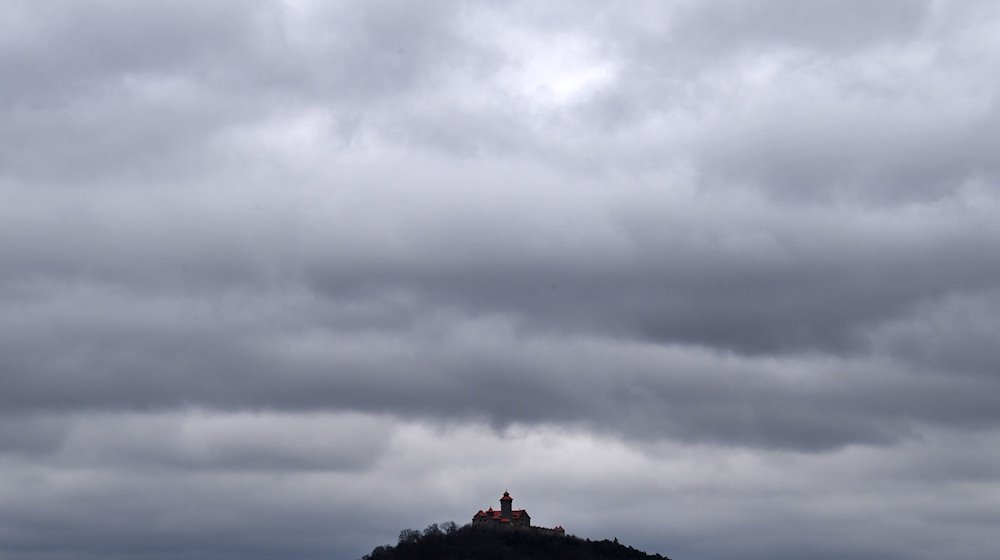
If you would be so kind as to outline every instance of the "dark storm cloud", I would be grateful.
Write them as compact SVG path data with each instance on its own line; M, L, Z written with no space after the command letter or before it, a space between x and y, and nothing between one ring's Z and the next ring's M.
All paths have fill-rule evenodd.
M464 417L479 414L501 424L519 420L591 422L640 436L676 437L823 448L855 441L893 441L917 422L962 422L962 411L916 406L909 418L855 385L829 407L850 412L843 419L808 399L826 399L823 385L806 391L805 407L784 383L753 373L746 394L729 390L725 366L701 364L714 406L685 406L668 395L685 393L686 376L648 386L635 380L674 369L673 355L636 366L630 352L649 343L685 347L722 365L731 353L782 359L824 372L823 359L842 359L864 370L886 361L886 402L913 397L899 361L915 357L897 333L884 342L879 333L917 332L897 322L948 298L986 298L1000 273L989 254L996 241L995 200L983 184L988 146L969 152L993 107L974 104L959 122L922 115L916 142L880 150L914 131L905 121L946 94L934 89L947 70L919 79L914 72L939 65L921 59L896 82L930 84L931 98L903 101L873 135L850 129L893 100L850 85L866 75L845 67L871 49L902 48L932 32L914 3L890 30L876 11L852 29L861 54L804 31L820 25L810 13L790 31L750 25L754 33L727 39L741 49L701 52L683 37L700 21L730 21L732 5L672 13L672 48L704 60L699 70L679 70L712 95L690 110L732 98L735 108L688 123L677 132L656 128L638 151L669 150L678 135L695 146L668 154L664 164L696 167L620 178L628 136L603 137L587 124L586 101L546 128L526 120L531 101L523 94L506 98L516 134L554 145L502 170L473 159L454 166L445 139L412 136L413 116L426 111L448 120L427 94L465 83L441 70L469 58L452 52L489 53L499 69L524 63L465 33L449 9L419 10L405 18L389 4L369 11L325 9L311 17L270 7L157 12L104 4L28 27L6 64L66 61L74 70L53 84L25 81L8 116L38 136L24 147L51 183L66 174L130 168L143 158L195 147L197 166L161 177L147 171L146 191L134 191L130 174L73 194L35 183L33 171L9 167L7 190L23 202L6 210L4 303L10 315L21 318L4 336L8 407L252 406L295 409L332 407ZM830 207L804 204L803 199L829 200L829 193L920 191L914 172L943 197L901 206L852 206L853 195ZM603 410L601 396L563 393L573 375L589 383L640 385L649 407L633 407L634 420L618 418L624 399ZM629 54L623 72L656 63L658 51L608 35L597 53ZM343 105L368 111L359 145L342 145L336 123ZM932 363L937 376L960 372L989 358L941 349ZM282 161L312 144L332 151L327 172L321 152L297 163L319 168L316 175L282 175ZM577 363L572 348L581 340L621 348L620 359ZM462 336L463 324L501 324L500 341L485 347ZM592 177L557 168L592 155L604 143L612 149ZM395 139L432 146L423 156L370 157ZM497 374L511 380L508 393L523 404L511 415L490 402ZM645 93L623 80L603 85L594 95L621 95L641 108ZM284 130L271 102L285 100L285 111L305 111L299 132ZM68 136L37 126L36 118L62 125L83 118L85 134ZM120 142L102 147L106 129L124 103ZM154 113L144 94L182 104L183 112ZM788 62L784 48L816 50L817 63ZM973 424L994 423L993 414L963 405ZM99 32L106 21L128 23L129 34ZM753 21L772 11L762 3L738 17ZM954 389L972 398L989 377ZM580 146L559 140L570 128L584 132ZM215 109L234 97L247 107L230 112ZM495 127L488 105L474 108L486 124ZM35 90L61 92L61 102L29 94ZM951 86L961 100L977 81ZM530 347L533 336L553 340L545 350ZM829 4L832 19L857 15ZM727 89L742 82L752 87L741 97ZM305 362L298 353L328 346ZM439 341L420 333L437 324ZM748 415L755 429L736 429ZM461 134L468 122L446 122ZM933 168L903 169L903 161Z
M321 523L343 528L336 552L356 556L376 534L406 526L420 503L397 481L418 479L443 491L471 492L495 445L545 455L532 434L559 429L557 470L597 481L588 497L620 510L638 541L661 546L648 493L703 513L694 520L672 519L692 557L732 558L755 532L762 557L842 555L896 558L949 547L913 538L928 532L922 519L883 525L896 539L891 546L865 535L871 495L942 521L950 543L966 530L974 543L951 558L994 558L975 526L995 517L960 485L989 486L998 423L996 325L1000 319L997 136L1000 15L990 2L638 2L623 10L576 3L495 7L466 3L9 3L0 9L0 262L0 555L33 558L134 556L140 550L165 557L308 556L331 544ZM683 454L745 466L744 495L721 497L688 464L676 489L646 476ZM746 524L750 502L762 503L804 537L786 539L771 527ZM574 495L572 484L540 467L539 486ZM929 480L941 483L937 500L909 501ZM558 512L586 529L585 503ZM846 515L806 508L810 497L845 508ZM823 465L825 459L870 478L862 483ZM721 530L732 536L713 548L696 546ZM798 487L785 490L748 456ZM450 444L475 452L476 461L448 454ZM251 539L258 524L285 530Z
M937 5L918 2L853 3L849 2L718 2L688 4L679 9L651 7L645 17L610 18L618 35L613 49L621 56L620 80L597 95L587 110L626 141L636 140L635 131L647 132L650 118L662 121L654 142L629 146L637 156L632 165L691 158L710 186L749 185L784 200L831 202L844 199L892 204L899 201L936 199L949 196L968 181L997 179L995 123L998 119L995 82L990 78L999 64L990 37L995 9L984 3Z
M304 106L319 105L337 114L346 137L385 101L415 88L432 86L449 65L464 64L472 53L457 49L448 26L452 16L442 5L417 7L402 3L384 3L361 11L345 6L324 8L310 17L266 3L181 3L134 5L116 2L70 3L53 6L13 5L8 8L11 23L0 62L0 73L11 78L0 89L4 101L2 141L11 148L1 156L5 174L68 186L115 178L146 183L164 179L189 180L219 162L213 140L228 128L275 113L281 116Z
M583 423L643 439L664 437L819 450L852 442L885 443L912 434L920 423L990 427L998 421L990 396L997 385L993 376L958 379L941 378L957 369L949 363L937 370L909 375L895 360L862 355L840 359L743 357L690 349L524 328L518 321L459 317L403 301L393 307L384 293L373 294L386 309L373 302L335 305L308 295L283 294L281 307L268 309L252 302L261 292L234 295L230 303L175 300L136 302L117 293L96 292L76 294L90 303L88 307L55 308L50 315L30 317L20 310L22 333L6 335L3 364L9 386L2 399L6 409L173 407L190 403L227 408L325 409L329 407L410 415L486 419L500 426L526 421ZM107 309L119 310L114 320L106 321ZM79 371L100 371L100 375L80 376Z
M990 376L996 375L996 366L1000 361L1000 350L991 342L995 336L997 322L1000 318L1000 297L995 290L973 296L967 295L951 296L927 305L920 306L912 312L880 327L873 337L886 352L905 358L914 370L936 372L947 371L956 373Z

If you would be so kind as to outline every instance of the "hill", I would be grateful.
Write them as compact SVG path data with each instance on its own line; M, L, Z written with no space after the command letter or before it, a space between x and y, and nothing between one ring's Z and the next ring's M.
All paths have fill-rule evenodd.
M459 528L453 523L431 525L423 531L405 530L401 532L398 544L394 546L379 546L361 560L585 560L670 560L658 554L649 554L610 540L592 541L570 536L554 536L534 533L530 531L498 530L468 525Z

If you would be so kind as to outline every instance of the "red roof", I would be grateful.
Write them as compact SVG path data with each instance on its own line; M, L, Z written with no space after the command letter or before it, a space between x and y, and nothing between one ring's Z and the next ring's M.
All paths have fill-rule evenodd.
M492 510L492 507L488 512L484 512L481 510L475 514L475 517L485 517L497 519L501 519L502 512L498 510ZM527 511L523 510L512 510L511 515L512 519L518 519L522 516L528 516Z

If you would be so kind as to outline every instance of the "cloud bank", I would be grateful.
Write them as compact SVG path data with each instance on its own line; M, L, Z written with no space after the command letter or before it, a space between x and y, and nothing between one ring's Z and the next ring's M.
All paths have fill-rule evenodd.
M988 2L720 2L628 4L345 3L175 2L140 6L116 2L8 3L0 18L0 252L0 558L357 557L406 528L470 516L507 486L534 518L595 539L613 536L679 558L993 558L1000 416L996 325L1000 320L1000 196L996 195L1000 12Z

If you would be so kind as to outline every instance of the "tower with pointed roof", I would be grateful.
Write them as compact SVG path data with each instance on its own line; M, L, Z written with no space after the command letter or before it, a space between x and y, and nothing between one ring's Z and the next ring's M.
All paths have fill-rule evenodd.
M511 520L512 516L512 502L513 500L506 489L500 499L501 505L501 519Z
M566 536L566 531L561 525L553 528L531 526L531 519L526 510L513 510L512 505L513 500L509 492L505 491L500 499L502 509L494 510L491 505L486 511L480 510L473 516L472 525L493 529L507 529L529 531L538 534L557 536Z
M475 525L483 525L491 527L531 527L530 522L530 517L526 510L513 510L512 505L513 499L506 490L500 500L501 504L501 510L495 510L490 506L487 511L480 510L473 516L472 523Z

